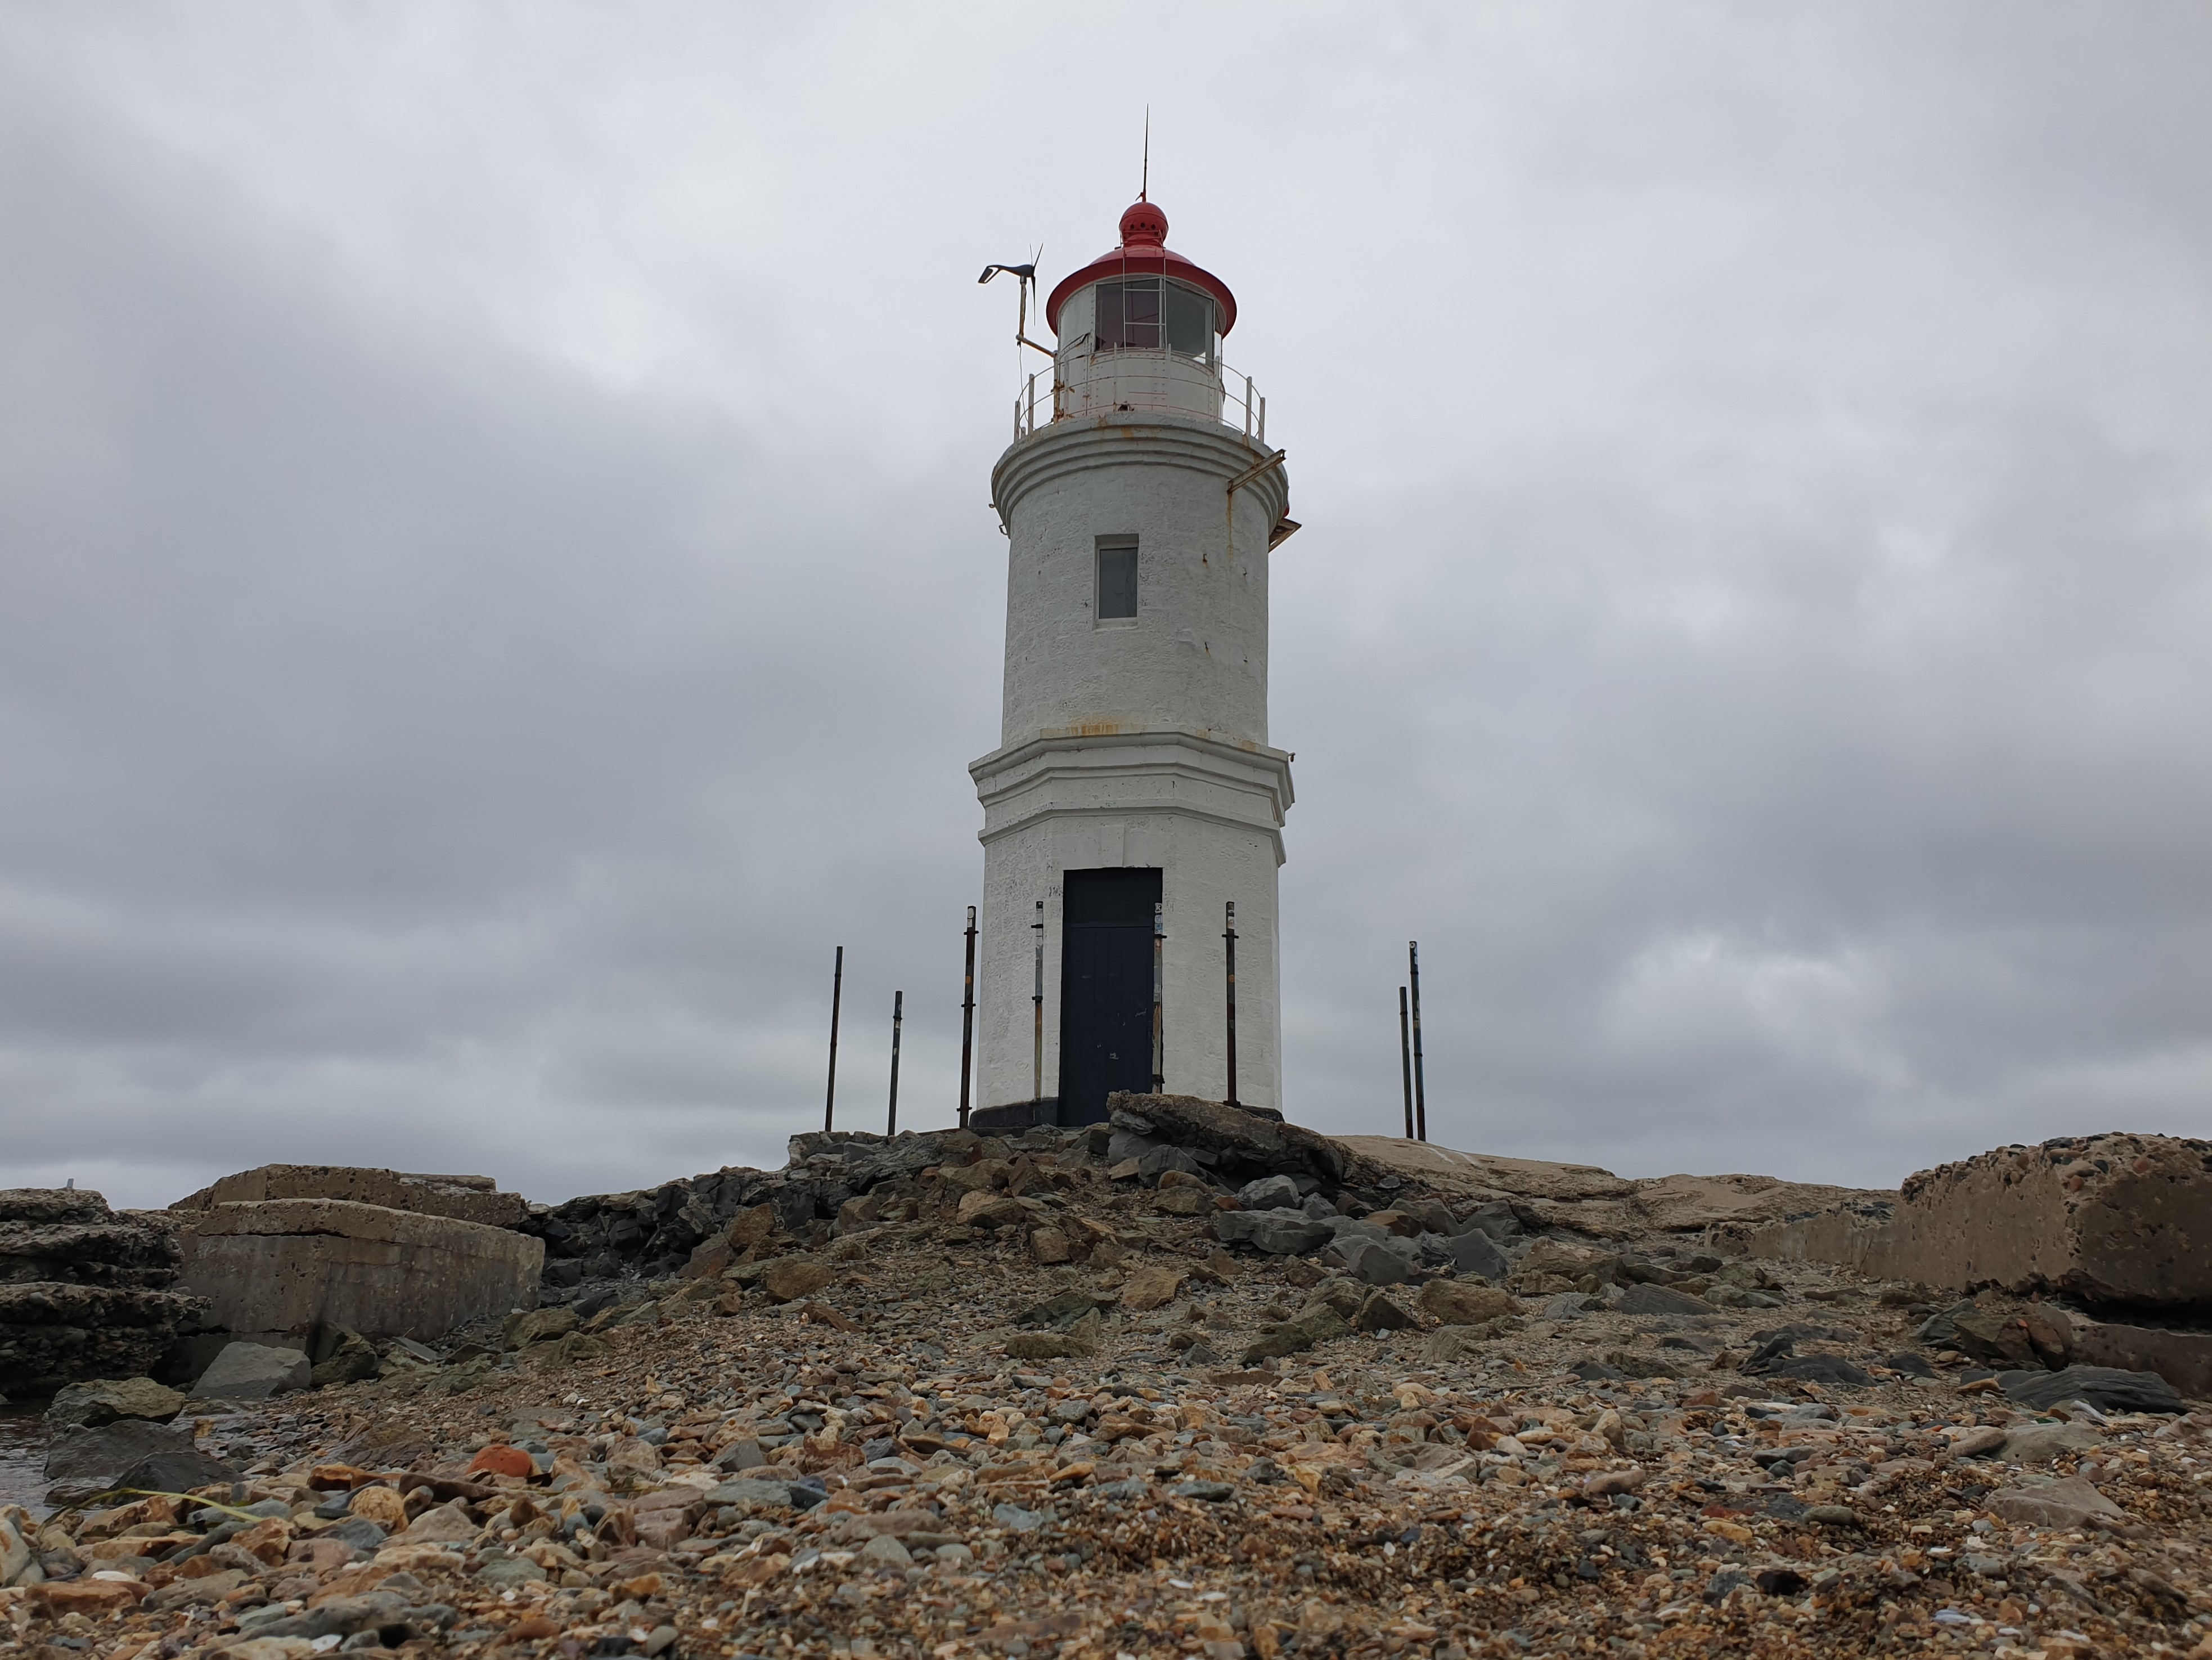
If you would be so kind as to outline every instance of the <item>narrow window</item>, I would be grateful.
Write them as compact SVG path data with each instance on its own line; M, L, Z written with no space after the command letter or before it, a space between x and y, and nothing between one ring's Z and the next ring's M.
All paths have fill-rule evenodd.
M1097 545L1097 617L1102 620L1133 619L1137 617L1138 543L1134 538L1101 538Z

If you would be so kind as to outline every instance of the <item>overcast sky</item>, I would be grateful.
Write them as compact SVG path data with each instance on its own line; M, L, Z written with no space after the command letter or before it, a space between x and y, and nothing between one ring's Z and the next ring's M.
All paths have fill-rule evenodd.
M1040 244L1047 283L1112 243L1152 106L1153 199L1242 305L1227 357L1266 392L1304 530L1274 558L1273 734L1299 757L1282 887L1287 1109L1322 1129L1387 1129L1399 1114L1395 1000L1408 937L1422 939L1432 1134L1491 1152L1873 1184L2002 1142L2112 1128L2212 1134L2212 11L2174 3L892 6L562 5L10 5L0 33L0 1185L76 1181L143 1205L272 1159L480 1171L542 1201L781 1157L785 1135L818 1122L831 947L847 946L845 1121L880 1122L893 988L908 1006L902 1122L951 1121L963 916L982 870L969 762L997 744L1006 548L987 502L1016 386L1012 289L974 277Z

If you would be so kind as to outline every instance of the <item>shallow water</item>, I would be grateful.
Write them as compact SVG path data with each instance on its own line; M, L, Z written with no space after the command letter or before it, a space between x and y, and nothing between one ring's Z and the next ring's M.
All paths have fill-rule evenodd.
M27 1407L0 1406L0 1505L22 1505L41 1518L47 1513L44 1500L47 1484L42 1472L48 1439L46 1426L39 1409Z

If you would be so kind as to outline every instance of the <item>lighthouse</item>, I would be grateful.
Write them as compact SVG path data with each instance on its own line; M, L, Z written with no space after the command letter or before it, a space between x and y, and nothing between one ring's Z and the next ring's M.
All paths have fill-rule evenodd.
M1226 283L1169 247L1164 212L1141 198L1121 216L1119 246L1059 282L1042 310L1057 344L1017 396L1012 440L992 472L992 500L1009 546L1000 745L969 766L983 812L985 873L978 993L978 1126L1100 1122L1110 1092L1159 1091L1280 1109L1278 879L1291 788L1291 755L1271 745L1267 722L1270 554L1292 531L1283 452L1269 446L1265 399L1222 359L1238 309Z

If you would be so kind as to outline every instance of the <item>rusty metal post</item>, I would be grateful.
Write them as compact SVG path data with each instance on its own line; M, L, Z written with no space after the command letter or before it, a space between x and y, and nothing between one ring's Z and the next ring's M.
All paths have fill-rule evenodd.
M824 1130L827 1134L834 1128L834 1104L839 1019L842 1000L842 961L845 949L840 946L836 948L836 964L833 979L833 1005L829 1049L828 1082L825 1105Z
M1044 902L1041 899L1036 902L1036 919L1033 924L1035 940L1035 986L1033 996L1033 1109L1041 1105L1043 1039L1043 1013Z
M1239 1105L1237 1085L1237 992L1235 909L1234 902L1227 902L1225 906L1226 1019L1226 1061L1227 1083L1226 1103L1232 1107Z
M886 1137L894 1139L896 1133L896 1116L902 1018L902 990L895 990L894 1018L890 1072L890 1085Z
M1410 1022L1411 1028L1416 1132L1417 1139L1427 1142L1418 954L1418 941L1409 941Z
M1404 1097L1404 1121L1405 1140L1415 1140L1415 1116L1412 1053L1410 1045L1407 988L1401 986L1398 996L1401 1026L1401 1067Z
M975 907L971 905L967 909L967 926L965 931L965 958L960 1093L957 1123L961 1128L967 1128L970 1110L975 941L977 935Z
M1164 1093L1164 904L1154 903L1152 1021L1152 1085L1154 1094Z

